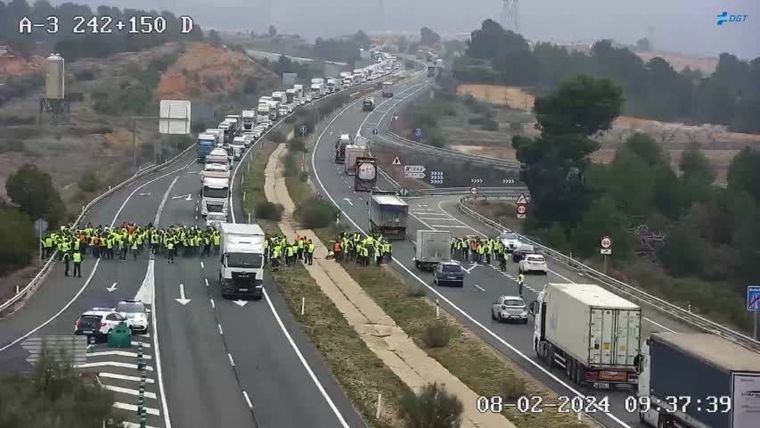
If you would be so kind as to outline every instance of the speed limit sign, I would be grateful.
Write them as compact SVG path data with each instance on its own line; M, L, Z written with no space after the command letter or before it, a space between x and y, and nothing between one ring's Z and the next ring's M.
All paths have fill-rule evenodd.
M517 208L517 213L520 214L525 214L527 211L527 207L524 205L518 205Z
M601 239L600 243L602 248L600 249L600 253L603 255L611 255L612 253L612 241L610 237L608 236L603 236Z

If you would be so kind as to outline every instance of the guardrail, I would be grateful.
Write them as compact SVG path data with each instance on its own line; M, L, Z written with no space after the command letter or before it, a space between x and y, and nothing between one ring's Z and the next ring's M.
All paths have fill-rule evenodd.
M602 285L619 294L623 294L641 304L645 304L696 329L715 334L754 351L760 352L760 342L743 333L733 330L686 309L673 304L642 290L611 277L590 267L571 257L554 250L520 234L520 239L540 249L549 257L587 276L596 280ZM500 232L508 228L487 218L468 207L465 203L472 198L463 196L458 203L458 207L461 212Z
M17 293L0 305L0 318L14 312L20 307L22 302L26 297L30 296L37 290L48 274L55 262L57 255L57 251L54 252L31 281ZM76 227L82 220L87 213L93 206L104 198L136 180L148 174L169 166L177 161L196 146L192 144L181 152L166 162L148 167L140 170L135 174L96 197L83 207L81 212L77 218L72 224L72 227Z

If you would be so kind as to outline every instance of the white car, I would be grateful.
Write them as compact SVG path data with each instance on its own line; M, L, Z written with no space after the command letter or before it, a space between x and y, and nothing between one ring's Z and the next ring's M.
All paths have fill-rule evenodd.
M519 272L522 273L538 272L542 273L546 275L548 272L548 267L545 259L543 255L537 254L527 254L523 259L519 261L518 268Z
M504 245L507 252L511 254L512 250L520 244L519 235L509 230L505 230L499 237L499 239Z
M247 131L242 134L242 135L245 147L246 148L248 148L256 138L256 137L253 131Z
M120 301L117 305L116 310L130 321L133 332L137 332L144 333L148 331L148 317L146 308L143 302L139 300L127 299Z
M497 300L493 302L491 311L492 319L501 322L516 321L520 323L527 324L528 318L528 314L524 300L520 297L516 296L500 296Z
M124 322L132 329L132 322L126 317L112 308L93 308L81 314L75 325L74 332L75 335L82 335L91 336L97 338L105 338L113 328L117 326L119 323Z

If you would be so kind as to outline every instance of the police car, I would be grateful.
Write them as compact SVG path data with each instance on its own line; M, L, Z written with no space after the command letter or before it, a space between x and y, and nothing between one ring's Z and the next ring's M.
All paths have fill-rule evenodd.
M148 329L148 317L146 308L144 304L141 300L126 299L121 301L117 304L116 310L130 321L133 332L140 333L145 333Z
M97 338L105 338L112 329L120 323L125 322L132 330L132 322L124 315L120 313L113 308L99 308L95 307L81 314L75 325L74 334L90 336Z

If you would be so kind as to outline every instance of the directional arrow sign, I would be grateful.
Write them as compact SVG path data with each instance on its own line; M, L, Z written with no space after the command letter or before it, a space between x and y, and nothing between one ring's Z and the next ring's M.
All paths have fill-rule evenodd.
M407 178L424 179L425 177L425 173L423 172L405 172L405 177Z
M109 292L110 293L116 290L118 282L114 282L111 287L108 287L106 288Z
M180 283L179 285L180 289L180 298L174 299L178 302L183 305L187 305L186 304L191 301L191 299L187 299L185 293L184 284Z
M426 171L426 170L425 166L421 165L405 165L404 168L404 172L407 173L421 173Z
M234 303L241 307L244 307L247 303L247 301L241 300L235 300Z

